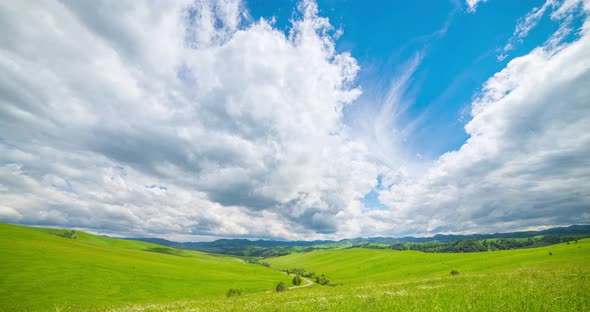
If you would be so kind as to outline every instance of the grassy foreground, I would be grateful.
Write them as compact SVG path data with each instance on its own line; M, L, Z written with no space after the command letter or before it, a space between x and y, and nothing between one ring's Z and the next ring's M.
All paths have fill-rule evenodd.
M575 311L590 311L590 240L586 239L569 245L563 244L540 248L494 252L455 254L431 254L418 252L365 249L349 249L295 254L266 260L279 268L306 268L310 271L326 274L335 282L344 284L334 287L313 285L313 287L288 291L284 293L264 293L220 300L181 301L170 304L136 305L120 307L112 311L344 311ZM460 271L459 275L452 276L448 273L453 269Z
M387 282L369 283L364 285L329 287L317 286L279 293L266 293L220 300L183 301L170 304L138 305L121 307L110 310L119 312L138 311L349 311L508 311L589 311L590 301L588 290L590 283L588 275L577 271L564 270L552 271L533 269L531 270L517 270L511 273L499 274L447 276L439 278L423 280L408 280L401 282Z
M289 278L284 274L258 265L248 264L237 258L210 255L198 252L178 250L154 244L107 238L76 231L72 236L69 231L29 228L0 223L0 311L32 310L36 311L57 310L80 310L109 307L132 303L162 303L180 300L224 298L229 288L241 288L246 294L274 289L279 281L289 282ZM54 234L68 236L72 237L59 237Z
M539 248L476 253L450 254L353 248L349 249L298 253L266 260L276 269L301 268L328 276L333 283L343 283L338 286L314 286L278 293L268 292L281 280L290 286L290 278L274 270L244 262L235 258L178 250L148 243L111 239L78 232L29 228L0 224L0 310L71 311L89 310L108 311L389 311L590 311L590 239L581 240L577 243L563 244ZM230 288L242 288L246 293L240 297L225 298L225 292ZM450 276L450 270L457 270L461 274Z

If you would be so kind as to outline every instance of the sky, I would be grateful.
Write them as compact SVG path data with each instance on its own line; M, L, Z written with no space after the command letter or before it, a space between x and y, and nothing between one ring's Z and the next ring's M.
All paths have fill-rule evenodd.
M590 223L590 0L526 0L375 1L370 4L347 0L85 1L46 1L0 2L0 222L39 226L73 228L101 234L128 237L159 237L182 241L200 241L221 238L250 238L303 240L382 236L431 235L439 233L491 233Z

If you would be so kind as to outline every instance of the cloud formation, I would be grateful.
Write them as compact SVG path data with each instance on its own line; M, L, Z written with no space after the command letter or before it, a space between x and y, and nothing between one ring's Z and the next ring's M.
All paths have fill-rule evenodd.
M486 2L488 0L466 0L467 8L468 6L468 11L473 13L474 12L476 11L478 4Z
M589 90L589 24L585 23L579 40L563 44L558 33L528 55L512 60L505 69L489 79L473 104L472 119L465 128L471 137L459 151L448 152L428 168L406 175L399 137L388 138L386 134L398 128L393 117L403 104L403 94L423 56L419 55L405 66L398 80L394 80L376 119L367 115L368 136L359 135L343 118L343 110L362 93L355 80L360 67L350 54L336 52L334 38L339 33L320 15L315 1L300 2L291 29L284 33L265 20L253 21L241 1L228 0L211 2L200 1L150 3L97 1L21 2L0 5L0 19L4 35L0 37L0 210L0 221L81 228L118 235L181 237L213 236L306 239L431 232L514 229L527 226L588 222L589 187ZM378 198L390 209L372 210L362 206L362 196L375 189L380 176L384 187ZM551 13L562 16L580 11L580 2L567 1ZM474 11L479 1L467 1Z
M546 0L542 6L533 8L532 10L519 20L511 37L501 51L497 58L500 62L508 57L508 53L512 50L526 38L530 31L534 29L545 15L546 12L551 11L550 15L551 20L559 23L559 30L547 41L546 45L555 45L562 41L567 36L573 32L572 24L576 16L578 16L584 3L584 0L567 0L563 1L555 0Z
M375 184L376 166L365 159L366 147L350 139L341 120L343 106L353 101L361 92L353 83L359 67L349 54L335 52L329 20L318 16L316 3L304 1L288 35L276 30L266 20L251 22L240 1L153 4L122 2L114 9L109 2L47 2L41 7L27 1L0 8L5 31L1 44L0 63L2 67L0 121L3 130L0 143L2 220L45 225L75 226L111 231L164 232L271 237L290 237L351 231L361 206L359 200Z
M484 232L543 225L586 223L590 221L590 106L588 101L590 94L590 63L590 22L587 18L581 30L581 38L571 43L556 44L550 41L544 46L535 49L527 55L511 60L507 67L489 79L472 105L472 119L465 128L470 137L460 149L442 155L424 176L392 185L380 193L380 200L394 209L390 211L375 213L385 220L381 225L382 230L394 233L450 232L463 231ZM590 3L584 2L585 15L590 11Z

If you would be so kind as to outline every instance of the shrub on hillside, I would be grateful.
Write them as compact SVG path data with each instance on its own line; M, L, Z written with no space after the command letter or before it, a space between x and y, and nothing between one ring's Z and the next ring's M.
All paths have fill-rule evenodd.
M242 294L242 290L240 289L229 289L227 293L226 292L226 297L228 297L241 296Z
M282 282L281 283L280 281L276 287L276 292L282 292L287 290L287 289L286 285Z
M325 276L322 274L321 276L317 276L316 279L316 283L322 285L326 285L330 284L330 279Z
M293 285L297 285L295 286L301 285L301 281L302 281L301 277L298 275L296 275L293 279Z
M306 272L307 271L303 268L294 268L290 270L291 272L292 273L297 275L304 276Z
M450 275L455 276L460 274L460 272L454 269L452 271L451 269Z
M77 238L75 229L70 231L66 231L59 233L61 232L55 233L53 233L54 235L70 239L75 239Z

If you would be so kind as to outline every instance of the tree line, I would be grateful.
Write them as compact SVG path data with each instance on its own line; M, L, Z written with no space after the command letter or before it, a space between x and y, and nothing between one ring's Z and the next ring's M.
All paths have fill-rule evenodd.
M396 250L415 250L425 252L455 253L472 252L517 249L534 247L538 247L556 244L564 242L577 242L576 238L565 236L561 237L556 235L546 235L541 237L533 237L525 239L499 238L501 239L467 239L450 242L440 242L408 243L400 243L392 245L388 248Z

